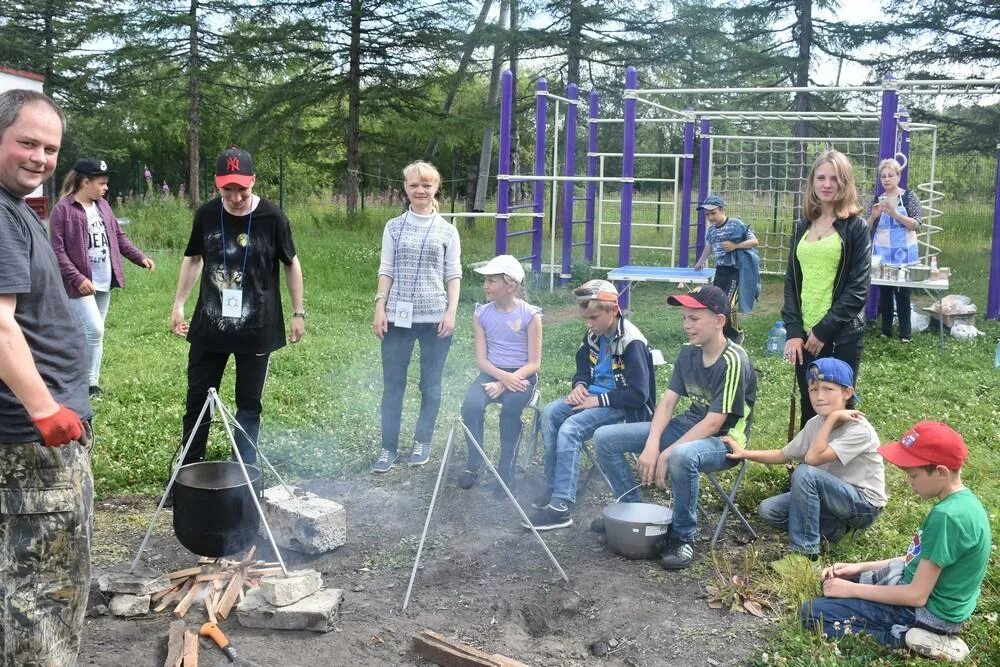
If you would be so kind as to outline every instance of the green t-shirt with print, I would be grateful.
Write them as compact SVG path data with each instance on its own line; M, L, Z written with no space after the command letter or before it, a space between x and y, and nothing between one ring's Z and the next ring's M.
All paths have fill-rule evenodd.
M796 251L798 260L803 269L801 295L803 327L807 332L820 322L832 306L835 282L842 253L842 240L839 234L835 233L817 241L809 241L805 237L798 245Z
M988 564L991 548L991 530L986 511L977 497L968 488L962 488L943 499L934 506L915 535L904 559L905 566L902 583L911 583L920 560L925 557L940 567L941 572L925 605L928 611L943 620L955 623L962 623L971 616L976 606Z

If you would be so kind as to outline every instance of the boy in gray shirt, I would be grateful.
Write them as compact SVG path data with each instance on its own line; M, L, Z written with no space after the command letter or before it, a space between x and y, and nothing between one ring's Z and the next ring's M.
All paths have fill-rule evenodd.
M860 412L852 409L856 399L851 366L833 357L814 360L807 370L809 396L816 414L784 448L772 450L748 450L734 440L723 438L732 451L728 457L735 460L744 459L769 464L781 464L791 461L800 461L792 476L790 491L764 500L758 508L759 516L770 525L788 531L790 549L813 559L818 558L821 537L834 543L849 529L861 529L873 523L886 503L883 461L877 450L880 443L877 433Z

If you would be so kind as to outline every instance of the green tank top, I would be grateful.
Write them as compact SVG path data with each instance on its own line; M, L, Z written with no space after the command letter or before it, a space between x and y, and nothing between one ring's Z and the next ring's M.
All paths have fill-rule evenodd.
M805 235L796 248L797 257L802 270L802 280L801 295L803 326L807 332L817 325L831 308L836 277L842 254L842 240L839 234L835 233L817 241L809 241Z

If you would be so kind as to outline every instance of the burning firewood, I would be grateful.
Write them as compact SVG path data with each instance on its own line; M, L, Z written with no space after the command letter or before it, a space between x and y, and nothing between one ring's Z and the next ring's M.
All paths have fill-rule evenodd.
M177 570L167 575L173 587L155 594L151 599L156 605L153 610L158 613L174 605L172 614L178 618L183 618L193 605L199 602L203 605L210 620L215 623L218 618L225 619L238 601L243 599L245 588L258 588L261 577L283 573L280 563L254 559L256 547L252 547L243 558L236 560L223 558L217 559L199 558L198 565Z

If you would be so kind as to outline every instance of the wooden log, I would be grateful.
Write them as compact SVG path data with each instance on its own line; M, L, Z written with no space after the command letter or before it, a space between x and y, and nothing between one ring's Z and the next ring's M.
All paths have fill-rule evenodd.
M189 630L184 633L183 667L198 667L198 660L199 642L197 633Z
M413 636L414 649L417 654L443 667L528 667L522 663L498 654L490 655L461 642L450 640L439 634L430 630L425 630L419 634Z
M171 622L168 631L168 635L167 656L163 667L181 667L183 656L184 644L185 622L181 620Z
M200 583L194 583L191 588L183 598L179 602L173 612L176 617L183 618L202 590L204 585Z
M216 612L222 619L226 619L238 596L242 591L244 581L244 577L242 573L238 573L233 576L221 597Z

